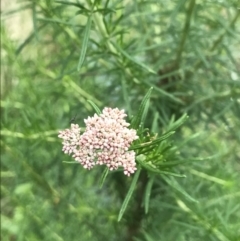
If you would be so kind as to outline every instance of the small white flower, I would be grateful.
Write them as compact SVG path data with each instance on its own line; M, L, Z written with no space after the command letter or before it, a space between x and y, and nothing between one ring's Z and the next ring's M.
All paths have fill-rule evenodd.
M117 108L114 109L105 107L99 117L97 114L84 120L86 127L85 132L80 136L80 127L76 124L71 124L71 128L63 131L60 131L58 137L63 139L63 151L67 154L72 154L73 158L80 163L85 169L91 169L96 164L101 165L105 164L111 170L115 170L119 167L123 167L125 175L129 176L136 171L135 152L128 150L132 142L138 138L135 130L126 128L130 125L123 119L127 116L124 111Z

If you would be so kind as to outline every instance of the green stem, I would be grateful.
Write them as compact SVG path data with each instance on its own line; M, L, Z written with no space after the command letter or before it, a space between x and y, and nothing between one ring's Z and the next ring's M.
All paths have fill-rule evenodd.
M191 1L188 8L187 13L186 19L183 31L182 37L180 41L179 48L178 48L176 57L175 62L176 67L178 68L181 61L182 55L182 54L184 50L185 43L189 32L191 20L191 18L194 8L195 4L195 0L191 0Z
M93 14L92 12L93 20L98 30L102 36L106 41L106 44L110 51L115 54L118 54L118 51L116 49L111 43L109 39L109 35L105 26L104 23L103 19L101 14L97 12L94 12ZM89 6L87 7L91 8L93 7ZM94 10L96 10L95 8Z

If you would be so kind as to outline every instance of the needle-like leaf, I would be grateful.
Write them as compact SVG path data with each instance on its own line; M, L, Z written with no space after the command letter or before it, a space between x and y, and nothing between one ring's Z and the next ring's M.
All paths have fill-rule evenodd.
M85 59L85 57L87 49L88 43L91 27L92 20L92 16L91 14L88 18L88 19L85 31L84 33L83 42L80 55L79 61L77 69L78 71L80 70Z
M127 194L121 208L119 213L118 220L119 221L121 220L124 213L126 209L130 199L136 186L141 170L141 169L139 166L137 171L134 175L131 185Z

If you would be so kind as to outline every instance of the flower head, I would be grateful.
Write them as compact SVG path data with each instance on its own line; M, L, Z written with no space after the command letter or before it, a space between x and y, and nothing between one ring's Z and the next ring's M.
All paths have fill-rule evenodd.
M136 171L135 152L128 150L132 142L138 138L135 130L126 128L130 125L123 119L127 116L124 111L114 107L114 109L105 107L100 115L95 115L84 120L86 127L85 132L80 136L80 127L76 124L71 124L71 129L67 129L59 132L59 137L63 139L63 151L67 154L72 154L75 160L82 164L84 168L90 169L95 165L106 165L111 170L115 170L122 166L124 170L124 174L128 175L128 176Z
M73 153L76 149L79 143L80 137L80 129L78 125L76 124L71 124L71 128L63 131L59 131L59 133L58 137L63 139L63 146L62 151L63 149L64 153L69 154Z

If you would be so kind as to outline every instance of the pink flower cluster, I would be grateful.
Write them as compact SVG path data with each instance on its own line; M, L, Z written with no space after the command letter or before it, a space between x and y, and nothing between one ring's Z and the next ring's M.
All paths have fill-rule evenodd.
M114 109L105 107L100 115L95 114L94 116L84 120L86 127L85 131L81 136L79 126L76 124L71 124L71 128L59 132L58 138L59 137L63 139L63 149L64 153L72 155L75 160L82 164L84 168L90 169L95 165L106 165L111 170L115 170L122 166L124 170L124 174L128 176L136 171L135 155L135 151L128 151L129 148L132 142L138 138L135 130L126 128L130 125L123 119L127 116L124 111L117 108Z

